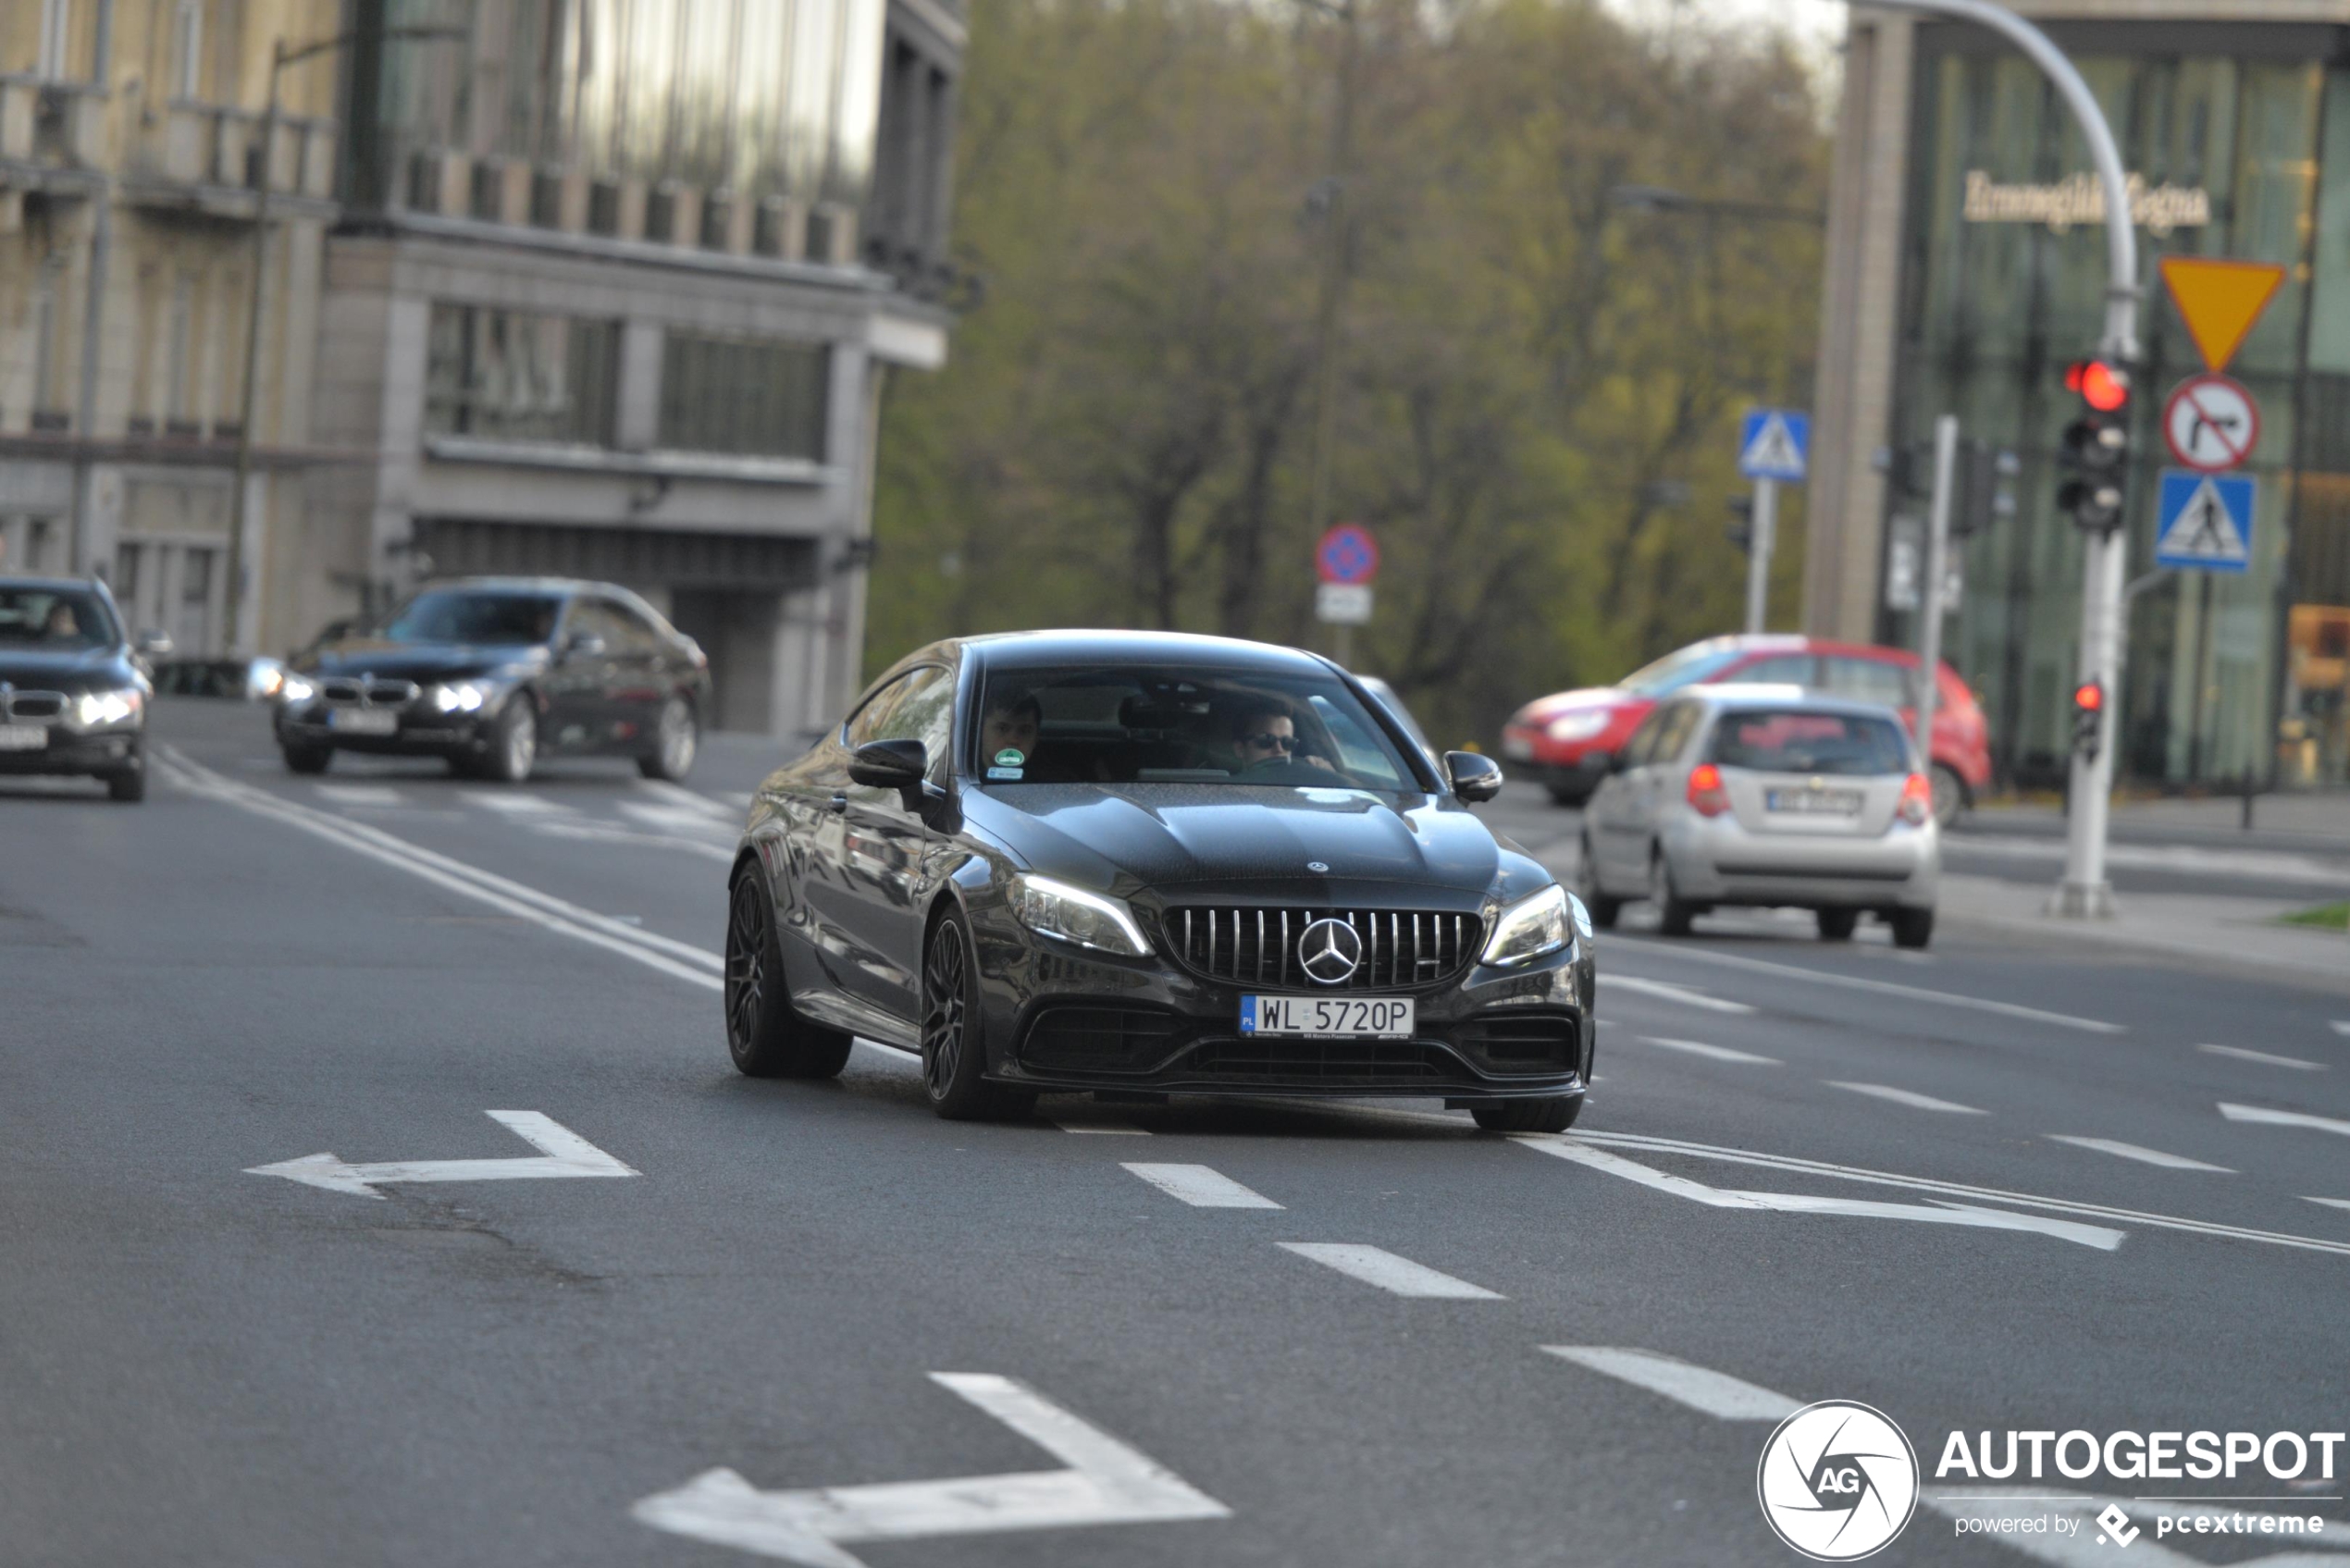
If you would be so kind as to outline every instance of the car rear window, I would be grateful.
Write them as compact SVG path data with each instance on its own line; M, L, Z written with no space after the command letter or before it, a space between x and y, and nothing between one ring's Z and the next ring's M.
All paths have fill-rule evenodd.
M1904 773L1911 767L1904 735L1890 719L1796 709L1740 710L1724 714L1717 722L1708 759L1719 765L1756 771L1846 776Z

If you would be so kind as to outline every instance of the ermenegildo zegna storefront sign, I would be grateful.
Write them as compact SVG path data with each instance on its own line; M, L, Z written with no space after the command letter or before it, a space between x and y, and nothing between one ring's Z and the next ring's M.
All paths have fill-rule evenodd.
M2074 227L2102 224L2107 215L2102 183L2091 173L2078 173L2056 184L2010 185L1996 183L1985 170L1970 170L1966 177L1962 217L1969 222L2041 223L2059 234ZM2134 224L2159 236L2178 228L2200 227L2210 222L2210 202L2207 190L2171 185L2148 186L2142 176L2132 173L2127 183Z

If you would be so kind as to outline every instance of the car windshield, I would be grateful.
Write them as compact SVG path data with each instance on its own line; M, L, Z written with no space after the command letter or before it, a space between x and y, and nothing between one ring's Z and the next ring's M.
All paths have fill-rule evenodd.
M990 784L1172 784L1342 787L1403 792L1423 787L1379 724L1335 676L1235 669L1094 666L1082 669L1002 669L988 675L982 706L979 768Z
M94 593L81 590L0 585L0 645L56 648L83 648L108 646L117 640L113 620L101 599Z
M1710 759L1719 765L1756 771L1846 776L1907 773L1911 762L1900 728L1890 719L1804 710L1745 710L1724 714L1714 731Z
M1658 697L1706 680L1736 661L1743 650L1736 647L1719 648L1700 644L1685 648L1658 660L1619 681L1620 688L1643 697Z
M404 605L385 626L380 636L393 642L504 645L544 644L551 637L563 601L550 595L447 590L423 592Z

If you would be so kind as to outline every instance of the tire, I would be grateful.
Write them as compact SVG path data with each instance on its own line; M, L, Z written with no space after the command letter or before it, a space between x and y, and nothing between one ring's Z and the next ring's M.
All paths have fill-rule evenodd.
M1580 840L1576 892L1584 904L1595 928L1613 930L1616 925L1624 900L1605 894L1600 888L1595 854L1587 834Z
M1847 942L1852 939L1858 924L1859 912L1849 908L1824 908L1814 911L1821 940L1828 942Z
M1035 1093L986 1082L984 1038L980 1024L976 967L962 915L952 909L934 923L923 947L920 1032L924 1093L936 1114L947 1120L1007 1119L1026 1115L1033 1108Z
M1657 910L1660 932L1668 936L1685 936L1690 934L1697 907L1678 896L1674 888L1669 863L1660 848L1652 849L1650 900Z
M131 759L132 765L106 776L109 798L115 802L133 803L144 800L147 791L147 775L142 752L134 752Z
M1579 809L1588 803L1592 791L1585 787L1555 782L1545 784L1545 790L1555 806L1570 809Z
M699 726L693 709L683 698L672 695L664 703L656 722L654 749L636 759L641 774L647 778L681 784L692 769L698 754Z
M772 895L764 874L756 864L745 865L730 889L723 999L728 1047L735 1065L746 1077L825 1079L838 1075L847 1060L854 1042L847 1032L805 1022L793 1012L786 991Z
M538 715L534 700L526 689L513 693L491 724L489 747L479 762L480 775L502 783L518 784L528 780L537 759L538 735Z
M1492 1102L1473 1105L1470 1111L1478 1126L1488 1131L1561 1133L1574 1126L1585 1099L1582 1095L1551 1098Z
M1966 790L1963 782L1952 768L1936 762L1931 769L1930 775L1934 815L1940 829L1948 829L1963 812L1966 803Z
M333 747L286 744L281 748L287 768L293 773L306 775L321 774L328 771L333 757Z
M1919 909L1902 908L1892 912L1889 919L1894 942L1897 947L1914 950L1924 949L1929 945L1935 925L1935 911L1931 908Z

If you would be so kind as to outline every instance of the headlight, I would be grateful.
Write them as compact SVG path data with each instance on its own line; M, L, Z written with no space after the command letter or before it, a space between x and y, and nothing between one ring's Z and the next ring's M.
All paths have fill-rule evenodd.
M71 714L73 727L83 730L91 730L126 722L137 718L142 710L142 697L134 687L120 690L85 692L75 698Z
M316 689L314 684L303 675L288 671L284 675L278 694L280 700L288 704L306 702L315 696Z
M489 696L489 689L478 681L433 685L428 690L428 698L432 707L440 711L477 711L484 706Z
M1516 965L1565 946L1571 938L1570 915L1566 891L1555 883L1503 909L1481 956L1481 963L1497 966Z
M1560 742L1570 742L1590 738L1603 731L1611 721L1612 715L1604 709L1566 714L1552 721L1545 729L1548 738Z
M1013 877L1008 902L1016 917L1031 930L1092 948L1132 957L1146 957L1151 950L1125 903L1042 876L1020 873Z

